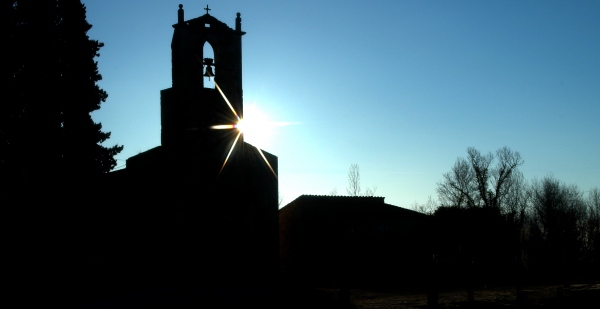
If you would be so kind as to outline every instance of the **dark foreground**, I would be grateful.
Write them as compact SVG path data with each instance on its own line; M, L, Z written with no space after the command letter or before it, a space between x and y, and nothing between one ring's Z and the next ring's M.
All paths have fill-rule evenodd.
M437 308L600 308L600 283L588 283L584 284L573 284L569 289L558 285L524 287L524 297L521 301L517 301L516 293L513 287L499 288L477 289L474 292L473 302L468 302L466 290L443 291L439 293L438 304ZM351 290L349 300L348 308L364 309L369 308L428 308L426 294L412 294L373 292L357 290Z
M288 286L282 287L267 287L255 289L243 288L218 288L202 289L192 288L184 289L180 288L148 290L118 295L96 295L97 299L51 299L31 294L19 298L25 307L42 307L52 304L61 304L62 308L124 309L141 308L147 309L165 308L263 308L318 309L322 308L359 309L383 308L387 309L412 308L553 308L600 308L600 282L574 284L569 288L557 285L529 286L524 288L519 301L513 287L497 288L480 288L474 290L472 303L468 301L467 290L443 291L439 293L437 306L428 306L426 293L388 292L360 290L313 289Z

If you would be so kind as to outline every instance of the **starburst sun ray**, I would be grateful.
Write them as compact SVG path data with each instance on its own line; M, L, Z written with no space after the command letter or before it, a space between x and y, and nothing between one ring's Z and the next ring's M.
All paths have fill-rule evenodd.
M239 121L241 120L237 113L225 95L221 89L216 82L215 80L214 83L216 87L220 93L230 109L238 120Z
M236 145L239 138L242 133L242 131L239 131L234 141L226 158L223 163L221 168L219 174L220 175L226 164L230 156Z

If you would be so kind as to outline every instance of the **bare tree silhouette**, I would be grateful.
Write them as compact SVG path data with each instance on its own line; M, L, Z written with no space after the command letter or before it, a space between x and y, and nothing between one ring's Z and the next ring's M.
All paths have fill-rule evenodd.
M497 149L495 157L491 152L485 155L481 153L473 147L467 149L468 159L458 158L451 171L443 175L444 180L437 185L438 196L442 205L446 206L473 207L486 207L499 208L511 192L515 192L513 188L518 183L521 178L518 168L524 162L518 152L514 152L507 147ZM491 165L494 160L498 160L496 166L492 167Z
M357 164L352 164L349 169L348 174L348 181L347 194L350 196L360 196L361 192L360 175L359 165Z
M367 188L362 195L362 190L360 176L360 169L358 164L352 164L349 169L348 174L348 181L347 194L350 196L374 196L377 189L376 185L372 188ZM331 194L336 196L337 192L337 190L331 192L335 192L336 194Z

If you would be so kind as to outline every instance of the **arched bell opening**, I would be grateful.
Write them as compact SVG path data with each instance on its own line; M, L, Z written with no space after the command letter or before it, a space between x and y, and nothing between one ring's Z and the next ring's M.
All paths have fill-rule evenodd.
M203 65L203 82L204 88L209 88L214 89L215 87L214 81L215 71L214 51L212 46L208 41L204 43L203 50L203 60L202 58Z

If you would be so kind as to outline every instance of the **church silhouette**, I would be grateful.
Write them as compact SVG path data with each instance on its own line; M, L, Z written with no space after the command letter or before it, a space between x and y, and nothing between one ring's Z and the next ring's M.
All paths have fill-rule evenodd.
M125 169L110 173L108 181L123 189L126 193L119 198L121 221L117 243L128 261L113 259L118 269L131 275L132 283L152 284L170 282L183 285L208 287L264 285L273 282L278 272L278 196L277 157L243 141L243 135L234 127L243 116L242 59L242 36L240 12L235 17L235 30L210 15L208 5L204 15L185 21L183 8L180 4L171 44L172 54L172 87L161 91L161 145L129 158ZM214 58L209 58L203 51L213 49ZM214 129L228 123L230 130Z

